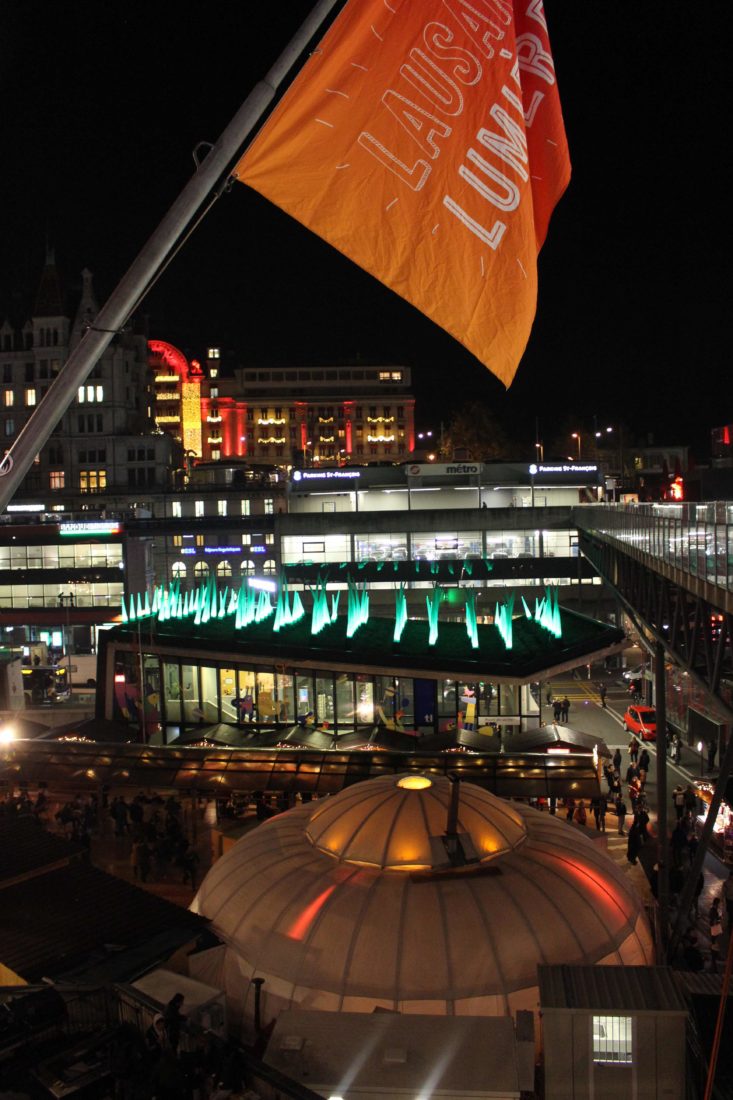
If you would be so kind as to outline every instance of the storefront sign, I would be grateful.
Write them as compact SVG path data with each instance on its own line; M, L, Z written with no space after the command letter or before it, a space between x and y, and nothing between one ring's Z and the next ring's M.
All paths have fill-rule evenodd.
M104 521L85 521L62 523L59 527L59 531L60 535L69 537L111 535L121 534L122 526L120 522L115 520Z
M243 547L239 546L225 546L221 547L217 546L215 547L204 547L204 553L209 554L222 554L243 553Z
M412 478L421 477L478 477L482 471L482 463L457 463L434 463L412 464L408 466L408 477Z
M295 470L292 475L293 481L320 480L342 480L359 479L361 476L361 470L341 469L330 469L326 470Z

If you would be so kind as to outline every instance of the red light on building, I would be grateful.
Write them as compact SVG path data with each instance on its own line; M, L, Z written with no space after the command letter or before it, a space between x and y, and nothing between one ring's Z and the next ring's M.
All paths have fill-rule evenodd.
M684 484L682 476L679 476L674 478L670 485L670 499L680 501L684 500Z

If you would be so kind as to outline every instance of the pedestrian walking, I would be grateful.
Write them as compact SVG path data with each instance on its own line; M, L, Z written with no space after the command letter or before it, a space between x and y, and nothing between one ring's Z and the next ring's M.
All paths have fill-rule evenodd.
M605 795L601 794L598 799L598 808L596 820L597 826L600 832L606 833L606 827L607 799Z
M587 813L585 807L584 801L581 799L576 808L573 817L574 821L578 824L584 827L587 821Z
M551 682L548 681L546 685L546 702L548 706L553 704L553 694Z
M691 909L690 917L697 920L699 916L699 901L705 885L704 873L701 871L698 877L695 887Z
M675 733L672 739L672 759L675 764L679 764L681 759L682 744L679 735Z
M638 764L640 785L642 790L644 789L646 782L650 764L650 755L647 749L643 748L640 755Z
M628 748L629 754L632 762L636 765L639 751L639 743L636 737L632 737Z
M626 771L625 782L629 784L640 778L640 768L631 760Z
M708 744L708 772L712 772L715 766L715 761L717 753L717 741L711 740Z
M649 838L648 826L650 820L645 800L642 796L639 800L635 817L635 821L639 830L640 839L642 844L646 843Z
M181 993L176 993L167 1004L164 1011L164 1023L168 1044L171 1050L176 1054L178 1047L181 1033L186 1021L186 1016L180 1011L184 1001L184 995Z
M723 888L723 896L725 901L726 907L727 924L730 932L733 922L733 868L729 873L729 877L725 882Z
M599 694L602 708L606 710L606 702L607 688L605 684L601 683L599 690Z
M620 796L615 800L615 811L618 822L618 835L625 835L624 830L624 825L627 812L627 807Z
M680 821L684 812L685 801L683 788L678 783L673 792L672 798L677 821Z
M684 805L685 813L689 814L693 819L697 816L698 808L698 797L692 785L688 784L684 793Z
M639 828L635 819L628 832L627 851L627 860L631 865L636 865L638 861L638 854L640 850L642 842L640 836Z
M614 770L620 773L621 766L622 762L622 755L620 747L617 747L613 755L612 761Z
M575 810L575 799L571 797L567 797L565 800L566 814L566 821L572 821L574 816Z
M719 897L714 897L709 913L710 953L711 971L716 974L718 967L718 962L720 955L720 943L723 931L722 922L722 916L720 908L721 902Z
M561 722L567 723L569 719L570 702L566 694L562 700L561 707Z
M561 701L558 699L553 700L553 710L554 722L557 723L561 720L562 705Z
M672 851L673 865L676 869L680 869L682 866L684 850L687 844L687 834L684 819L679 819L672 832L670 842Z

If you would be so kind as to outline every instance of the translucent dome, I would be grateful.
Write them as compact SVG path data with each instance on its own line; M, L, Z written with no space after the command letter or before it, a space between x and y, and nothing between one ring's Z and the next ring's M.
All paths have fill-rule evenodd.
M357 784L318 804L306 827L306 835L317 849L342 861L375 868L405 871L449 866L447 851L441 840L446 831L453 785L446 777L406 776L388 776ZM514 849L526 840L526 829L523 820L510 803L499 800L475 785L462 785L458 802L457 833L466 854L485 862Z
M378 1007L417 1013L506 1015L522 1008L537 1010L537 964L653 964L653 944L641 902L604 850L573 826L522 804L506 802L471 784L461 783L457 833L474 845L476 861L460 868L441 866L450 785L439 780L417 790L397 786L391 776L363 782L323 802L302 805L259 826L236 843L207 873L192 909L207 917L226 947L199 956L195 975L226 989L231 1010L251 1035L254 977L263 977L263 1017L266 1022L288 1007L370 1012Z

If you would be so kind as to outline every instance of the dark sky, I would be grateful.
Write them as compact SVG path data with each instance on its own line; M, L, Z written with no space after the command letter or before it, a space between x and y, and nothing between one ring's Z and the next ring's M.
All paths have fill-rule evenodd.
M658 442L693 443L703 459L710 427L733 418L727 399L729 278L730 127L724 106L729 80L730 6L721 1L545 0L573 166L573 180L555 213L540 261L540 303L530 344L509 394L471 355L425 317L241 184L219 202L146 299L152 334L196 354L216 342L243 362L367 361L408 363L413 368L419 418L426 427L469 398L486 399L514 434L533 440L536 416L544 438L573 427L626 423L628 431L653 432ZM267 70L311 6L309 0L209 0L185 14L182 6L150 0L4 0L0 38L0 101L3 141L3 201L0 205L0 303L14 291L34 292L49 239L72 295L84 265L94 271L99 298L109 293L192 172L191 150L200 141L215 140L258 78Z

